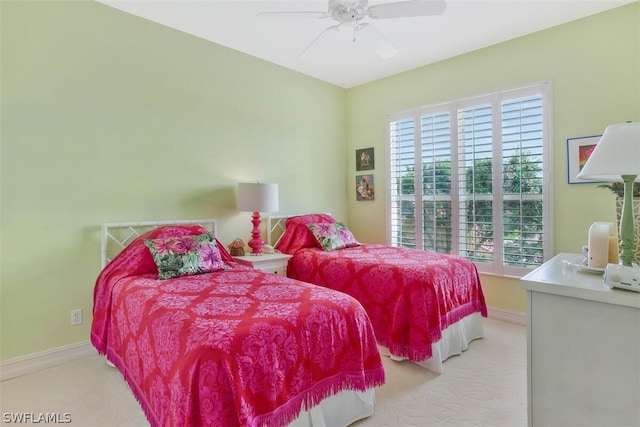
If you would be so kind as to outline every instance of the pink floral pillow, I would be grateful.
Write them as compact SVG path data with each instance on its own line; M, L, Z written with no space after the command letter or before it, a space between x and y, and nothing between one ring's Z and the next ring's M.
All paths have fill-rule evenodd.
M307 227L307 224L330 223L335 223L336 221L330 214L308 214L304 215L294 216L287 219L285 225L286 229L276 244L275 249L283 253L289 254L293 254L300 249L304 248L317 246L317 241Z
M217 246L215 237L213 232L199 235L191 235L153 239L145 239L144 243L149 249L158 269L158 279L162 280L171 278L212 272L224 269L225 265Z
M307 226L315 238L317 242L324 251L328 251L351 247L358 246L359 244L353 235L343 223L321 223L319 224L307 224Z

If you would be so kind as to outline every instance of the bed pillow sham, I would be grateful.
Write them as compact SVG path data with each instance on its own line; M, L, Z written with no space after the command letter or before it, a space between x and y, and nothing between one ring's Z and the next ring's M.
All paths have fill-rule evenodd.
M311 232L319 246L325 251L329 251L356 246L360 245L353 235L343 223L315 223L313 224L307 224L307 227Z
M212 272L222 270L225 266L216 243L216 239L213 231L204 234L169 237L154 239L145 239L144 243L149 249L158 269L158 279L163 280L171 278Z
M194 235L206 233L210 230L200 225L172 225L154 228L143 233L136 238L110 261L101 274L112 275L120 277L124 274L129 275L139 275L157 272L157 267L150 252L144 242L145 239L153 239L173 236ZM126 269L126 273L122 272Z
M289 217L285 223L285 230L275 246L275 249L283 253L289 254L293 254L300 249L318 246L317 242L315 238L308 228L306 224L325 223L336 223L336 221L330 214L309 214Z

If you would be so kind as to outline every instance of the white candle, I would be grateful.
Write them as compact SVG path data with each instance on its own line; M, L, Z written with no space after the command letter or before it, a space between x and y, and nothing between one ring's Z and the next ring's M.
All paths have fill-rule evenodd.
M592 224L589 230L588 247L589 245L588 256L588 266L594 268L603 268L607 265L609 257L609 230L610 228L608 223L597 222Z

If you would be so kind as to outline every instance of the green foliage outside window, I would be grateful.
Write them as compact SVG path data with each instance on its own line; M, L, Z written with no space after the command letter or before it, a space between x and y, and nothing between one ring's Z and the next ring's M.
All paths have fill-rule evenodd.
M541 165L535 156L524 152L513 155L502 167L503 220L504 242L504 257L506 265L525 266L533 266L541 264L543 259L543 249L542 202L541 198L523 199L521 195L541 195L543 186ZM472 167L466 168L464 172L465 182L464 192L459 197L464 204L465 218L460 218L461 223L466 221L464 229L466 234L460 238L466 241L464 252L467 257L480 262L490 262L493 258L493 200L486 195L492 195L493 178L493 168L491 159L476 159ZM452 253L452 217L450 196L451 192L451 161L445 160L423 165L422 182L424 199L423 206L423 248L440 252ZM415 207L413 199L401 201L402 223L403 229L412 230L415 224ZM413 196L415 191L415 171L409 167L400 182L402 195ZM403 241L403 246L416 247L414 235L413 241L409 238ZM510 200L509 195L517 196Z

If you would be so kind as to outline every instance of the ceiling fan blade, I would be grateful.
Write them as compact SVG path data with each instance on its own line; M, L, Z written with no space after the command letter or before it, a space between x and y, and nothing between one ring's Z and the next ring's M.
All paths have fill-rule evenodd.
M301 59L307 59L311 57L314 50L318 45L320 40L325 37L328 32L333 31L337 31L341 28L341 24L336 24L338 25L331 26L322 31L300 54Z
M445 0L409 0L405 1L378 4L369 6L368 11L368 15L374 19L384 19L423 16L439 15L445 12L447 6Z
M328 12L312 11L278 11L274 12L260 12L256 14L256 18L265 19L296 18L309 19L307 18L319 19L328 18L329 16Z
M359 40L371 46L373 49L381 58L386 59L390 58L396 55L398 51L388 39L376 28L368 23L364 23L359 26L358 35Z

